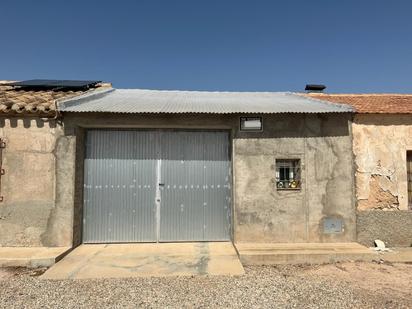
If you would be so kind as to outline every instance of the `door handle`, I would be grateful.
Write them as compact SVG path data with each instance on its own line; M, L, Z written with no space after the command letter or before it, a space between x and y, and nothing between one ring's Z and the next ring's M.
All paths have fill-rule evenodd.
M164 183L160 183L157 185L161 186L165 186L165 184Z

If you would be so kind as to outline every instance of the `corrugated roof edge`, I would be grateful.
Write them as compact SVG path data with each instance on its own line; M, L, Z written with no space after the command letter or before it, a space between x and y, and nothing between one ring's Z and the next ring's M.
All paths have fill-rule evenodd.
M97 99L105 96L109 93L114 91L116 89L114 88L105 88L107 89L95 90L89 93L86 93L82 95L71 98L64 99L56 101L58 108L59 111L64 111L65 108L79 105L91 99Z
M116 88L109 88L111 89L106 89L94 91L74 98L63 99L63 100L57 102L58 110L64 112L68 108L80 105L85 102L95 99L101 98L107 95L116 90ZM324 104L328 106L333 106L342 110L340 111L329 111L323 113L354 113L355 109L350 105L342 103L334 103L329 101L313 98L301 93L291 92L277 92L286 95L297 96L302 97L309 100ZM202 91L164 90L142 89L137 90L147 90L171 92L189 92L232 93L231 91ZM183 114L198 113L213 114L217 112L167 112L176 114L183 113ZM284 114L315 113L320 113L315 111L313 112L294 112L290 111L288 112L278 112L276 113ZM219 112L219 114L250 114L254 112ZM110 113L122 114L126 114L130 112L127 112L114 111ZM272 114L276 112L274 112L255 112L261 114ZM155 113L166 113L164 112L141 112L146 114ZM264 92L255 91L258 93L274 93L268 91ZM82 111L70 111L77 113L82 113ZM134 89L118 89L121 90L136 90ZM99 113L103 113L105 111L94 111Z
M343 103L338 103L325 100L318 99L307 95L306 93L298 93L294 92L293 94L306 98L310 100L323 103L334 106L341 107L348 110L348 112L355 113L356 111L356 109L351 105Z

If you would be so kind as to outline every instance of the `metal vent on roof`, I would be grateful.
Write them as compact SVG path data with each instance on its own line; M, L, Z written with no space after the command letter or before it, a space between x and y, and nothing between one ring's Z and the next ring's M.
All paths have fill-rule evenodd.
M93 87L97 84L101 82L96 80L55 80L35 79L27 80L18 82L8 83L7 85L11 86L29 88L53 89L56 88L81 89L87 89Z
M311 92L322 92L325 88L326 90L326 86L321 84L307 84L305 88L306 91Z

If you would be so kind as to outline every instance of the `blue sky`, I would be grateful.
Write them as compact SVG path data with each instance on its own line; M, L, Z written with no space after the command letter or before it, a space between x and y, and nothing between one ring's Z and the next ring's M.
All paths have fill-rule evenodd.
M306 83L325 83L329 92L391 92L412 93L412 1L357 0L333 1L328 0L306 1L229 1L221 0L155 1L73 1L4 1L0 4L0 28L2 32L0 43L0 79L17 80L37 78L64 79L97 79L112 82L115 87L126 88L249 91L298 91L303 89Z

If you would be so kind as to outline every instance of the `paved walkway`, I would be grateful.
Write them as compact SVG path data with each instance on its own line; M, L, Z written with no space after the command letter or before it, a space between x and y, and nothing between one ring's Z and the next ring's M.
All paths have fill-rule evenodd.
M0 247L0 267L27 267L31 268L42 267L48 267L54 264L63 257L70 248L68 247Z
M343 261L371 261L378 258L378 254L372 249L361 245L357 243L235 243L236 247L239 253L241 261L244 265L259 265L282 264L316 264L331 263Z
M75 279L139 277L193 275L205 274L214 275L240 275L244 273L243 267L232 244L228 242L215 242L211 243L187 243L135 244L104 244L82 245L76 248L62 260L50 268L41 278L47 279Z

